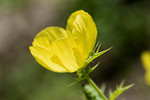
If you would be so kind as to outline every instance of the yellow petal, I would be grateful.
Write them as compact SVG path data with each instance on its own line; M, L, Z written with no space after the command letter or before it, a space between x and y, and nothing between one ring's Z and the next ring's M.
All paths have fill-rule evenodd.
M60 39L67 38L68 36L65 29L64 29L60 27L49 27L45 29L38 33L35 38L32 44L34 45L32 46L36 46L47 49L50 49L50 45L52 41Z
M44 67L52 71L57 72L67 72L67 71L63 65L62 66L61 62L59 62L59 59L57 59L58 58L54 56L56 55L52 55L54 54L50 51L40 47L36 47L30 46L30 48L29 48L31 52L31 53L39 64L40 64ZM52 60L50 59L56 59L57 61L59 63L56 63Z
M145 69L150 69L150 52L149 51L145 51L144 53L143 51L141 58L143 65Z
M77 45L72 38L66 38L68 39L63 39L55 41L52 42L52 50L55 55L57 55L64 65L65 67L68 71L69 72L74 72L78 70L79 68L83 67L85 60L86 59L83 59L82 53L80 51L77 46ZM80 58L76 58L75 54L76 56L76 54L80 56ZM81 63L76 62L78 61L79 59ZM73 50L75 49L79 50L77 51Z
M71 36L78 38L78 43L83 50L84 52L85 57L87 58L89 54L92 50L95 44L97 35L97 31L96 26L92 18L88 13L83 11L84 10L79 10L72 14L71 15L68 20L66 28L66 30L70 35L71 33Z

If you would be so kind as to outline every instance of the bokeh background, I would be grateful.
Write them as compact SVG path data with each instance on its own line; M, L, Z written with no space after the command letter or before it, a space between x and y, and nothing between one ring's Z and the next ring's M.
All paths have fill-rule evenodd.
M95 63L102 61L98 67L91 75L93 79L99 86L102 84L106 84L106 95L110 87L114 91L116 84L118 84L123 80L125 80L125 85L135 83L135 86L121 95L119 96L118 100L150 100L150 86L146 85L144 79L144 75L145 71L142 65L140 57L142 52L146 50L150 50L150 0L0 0L0 100L86 100L82 92L82 82L69 87L66 86L74 81L73 80L75 74L70 74L66 73L64 74L54 73L40 66L35 60L32 56L29 51L29 47L31 44L35 35L40 31L45 28L49 26L58 26L65 27L68 18L72 12L82 9L88 12L93 18L97 26L98 32L98 36L97 41L101 41L102 45L101 50L103 50L113 46L111 50L102 56L95 60Z

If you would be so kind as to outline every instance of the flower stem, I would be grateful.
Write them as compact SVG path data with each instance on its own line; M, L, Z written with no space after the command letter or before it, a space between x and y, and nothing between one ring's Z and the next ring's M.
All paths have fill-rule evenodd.
M100 96L100 98L101 96L103 100L107 100L106 96L101 92L103 91L100 91L100 90L90 77L87 77L88 82L93 86Z

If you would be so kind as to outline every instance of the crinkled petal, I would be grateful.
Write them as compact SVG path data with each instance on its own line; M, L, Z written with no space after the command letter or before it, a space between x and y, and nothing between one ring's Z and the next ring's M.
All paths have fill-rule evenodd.
M68 36L65 29L64 29L60 27L49 27L45 29L38 33L34 39L33 44L32 42L33 46L37 46L42 48L49 49L52 47L50 46L52 41L65 38L68 38Z

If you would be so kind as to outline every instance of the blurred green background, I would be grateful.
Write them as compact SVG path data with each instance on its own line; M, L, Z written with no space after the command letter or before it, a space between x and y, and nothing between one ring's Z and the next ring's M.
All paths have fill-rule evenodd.
M144 69L142 66L140 56L142 52L146 50L150 50L150 0L0 0L0 100L86 100L82 92L82 82L74 85L70 87L67 87L73 80L75 74L70 74L66 73L64 74L54 73L40 66L35 60L32 56L29 51L29 47L31 44L35 35L40 31L46 27L51 26L58 26L65 27L68 18L72 12L82 9L89 13L93 18L97 26L98 32L98 36L97 41L101 40L102 46L101 51L112 46L114 47L110 51L99 58L95 60L95 63L101 61L99 66L91 75L96 84L101 85L102 83L107 84L107 91L110 87L112 89L123 80L126 80L125 85L135 83L134 87L127 91L118 98L118 100L150 100L150 86L145 85L144 76Z

